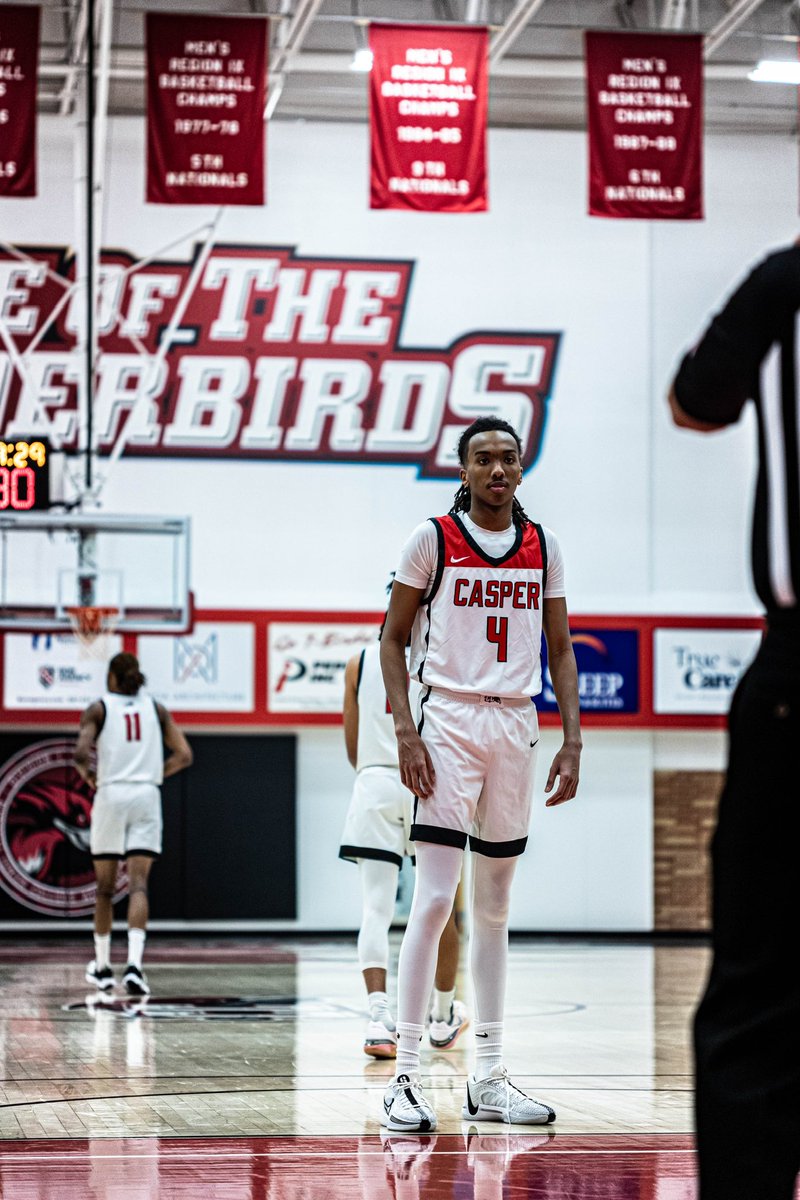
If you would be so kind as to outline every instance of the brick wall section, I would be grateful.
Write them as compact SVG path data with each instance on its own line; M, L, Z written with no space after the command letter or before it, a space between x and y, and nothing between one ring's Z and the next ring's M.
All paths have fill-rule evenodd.
M669 770L654 772L654 809L655 813L654 848L655 926L657 930L693 931L709 929L709 881L707 847L714 826L718 799L724 778L722 772Z

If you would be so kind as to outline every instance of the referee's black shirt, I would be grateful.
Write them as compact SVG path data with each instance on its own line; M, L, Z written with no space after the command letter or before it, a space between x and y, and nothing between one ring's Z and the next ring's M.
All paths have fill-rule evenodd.
M678 403L688 416L711 424L726 425L737 422L746 401L753 398L758 411L759 461L752 536L752 562L755 587L772 624L800 629L800 454L797 377L798 315L800 308L800 244L772 254L756 267L711 323L697 347L684 357L673 386Z

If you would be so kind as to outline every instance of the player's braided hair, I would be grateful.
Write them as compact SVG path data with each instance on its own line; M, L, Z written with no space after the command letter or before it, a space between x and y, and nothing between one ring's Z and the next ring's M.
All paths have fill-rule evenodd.
M493 431L500 431L510 434L516 442L520 457L522 453L522 441L513 426L502 418L486 416L478 418L464 430L459 439L457 450L459 461L462 466L466 466L470 439L476 434ZM462 484L456 491L450 513L468 512L471 506L471 492L468 484ZM515 496L512 505L512 521L520 528L533 523Z
M121 694L135 696L146 681L145 677L140 671L138 659L132 654L123 652L114 656L109 663L109 672L113 674Z

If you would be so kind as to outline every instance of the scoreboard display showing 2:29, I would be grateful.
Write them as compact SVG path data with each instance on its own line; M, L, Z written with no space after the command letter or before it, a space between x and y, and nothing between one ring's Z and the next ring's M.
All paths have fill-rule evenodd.
M50 506L50 446L46 439L8 441L0 438L0 511L48 510Z

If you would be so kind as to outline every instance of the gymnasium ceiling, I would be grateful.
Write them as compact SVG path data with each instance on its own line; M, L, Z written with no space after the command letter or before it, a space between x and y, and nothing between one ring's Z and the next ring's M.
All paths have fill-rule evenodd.
M350 69L355 50L365 44L367 21L385 19L430 22L476 22L490 25L490 122L493 126L581 130L585 124L582 34L584 29L677 30L700 33L705 36L706 130L748 134L762 132L796 133L799 119L796 85L755 83L746 76L760 58L797 59L800 30L800 0L321 0L94 0L99 22L106 3L111 8L110 113L139 116L144 110L144 13L148 10L233 15L265 14L270 18L271 66L269 107L275 120L366 121L366 75ZM43 13L39 110L70 117L80 100L82 65L86 58L87 0L40 0Z

